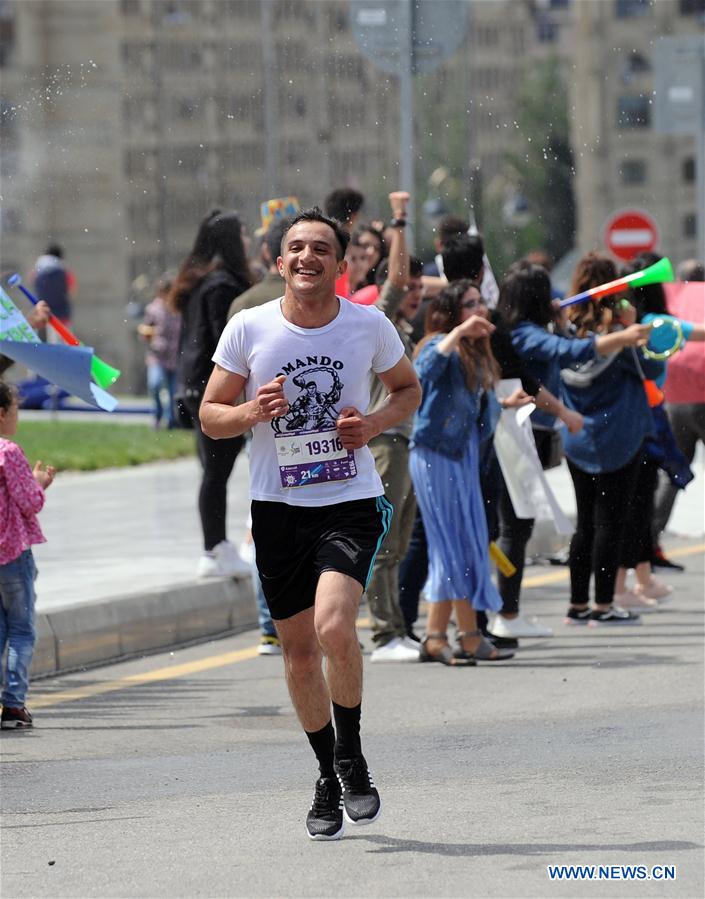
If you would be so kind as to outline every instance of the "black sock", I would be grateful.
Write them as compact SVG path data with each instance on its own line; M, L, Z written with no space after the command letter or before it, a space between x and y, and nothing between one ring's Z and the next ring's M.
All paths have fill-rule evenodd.
M350 759L361 754L360 729L361 703L352 708L345 707L333 702L333 708L336 730L335 759Z
M315 732L305 732L318 761L321 777L334 777L334 755L335 733L331 720L324 727Z

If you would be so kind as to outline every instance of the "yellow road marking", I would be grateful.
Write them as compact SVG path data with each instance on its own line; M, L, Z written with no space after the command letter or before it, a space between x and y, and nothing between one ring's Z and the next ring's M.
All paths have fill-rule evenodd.
M182 677L219 667L225 666L257 657L259 649L255 646L249 648L163 668L140 674L131 675L116 679L99 683L85 685L52 694L51 693L39 694L31 700L32 708L42 708L74 701L143 684Z
M34 710L49 707L149 683L173 679L241 662L258 656L258 647L254 646L246 649L239 650L185 663L169 666L144 673L131 675L109 681L81 686L55 693L40 693L32 698L31 705ZM540 586L567 580L570 574L567 570L524 578L523 586L527 587ZM705 552L705 543L690 547L683 547L669 551L669 557L685 557ZM357 626L369 627L369 619L360 618Z
M568 580L569 574L568 569L564 568L561 570L523 578L522 583L522 587L536 587Z
M679 549L668 550L668 556L681 557L685 557L702 553L705 549L705 543L691 547L683 547Z
M566 566L560 571L548 573L531 577L525 577L522 582L522 587L536 587L543 586L548 584L561 582L569 579L569 572ZM694 546L677 548L668 551L668 557L685 557L705 552L705 543Z

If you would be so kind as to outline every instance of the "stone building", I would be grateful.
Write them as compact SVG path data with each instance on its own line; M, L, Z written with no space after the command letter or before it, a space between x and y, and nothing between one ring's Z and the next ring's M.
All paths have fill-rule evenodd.
M609 215L622 208L640 208L653 215L661 235L658 251L677 261L696 256L697 222L695 179L695 138L686 136L668 136L655 133L653 117L654 63L655 41L659 36L705 34L705 0L583 0L574 4L575 40L581 51L574 56L573 102L573 142L577 174L575 186L579 214L576 246L582 251L603 246L603 226Z
M124 369L123 390L143 387L143 352L126 309L130 299L146 300L150 281L184 257L203 213L215 205L238 209L252 229L258 226L261 200L295 193L304 204L321 201L330 188L348 183L367 194L369 215L385 215L385 193L398 186L399 94L397 79L380 71L359 52L351 33L347 0L0 0L1 156L0 268L27 272L50 238L61 242L79 283L74 330L105 359ZM687 140L654 137L649 126L650 42L656 34L689 30L697 20L702 0L593 0L473 0L462 48L439 71L416 79L417 200L425 200L431 174L445 164L456 182L455 201L460 207L471 196L470 173L479 166L484 187L502 183L505 156L523 145L515 125L517 88L531 64L557 54L573 89L580 247L592 247L611 205L653 205L667 241L663 247L678 258L694 253L693 153Z

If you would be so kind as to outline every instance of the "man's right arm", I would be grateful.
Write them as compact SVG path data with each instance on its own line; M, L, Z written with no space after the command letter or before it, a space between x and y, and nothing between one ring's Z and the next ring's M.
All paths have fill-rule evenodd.
M229 371L216 364L208 382L200 408L199 416L203 433L213 439L222 439L240 436L258 423L271 421L275 417L285 414L288 410L288 404L282 387L286 376L280 376L259 388L254 400L235 405L248 380L243 376Z

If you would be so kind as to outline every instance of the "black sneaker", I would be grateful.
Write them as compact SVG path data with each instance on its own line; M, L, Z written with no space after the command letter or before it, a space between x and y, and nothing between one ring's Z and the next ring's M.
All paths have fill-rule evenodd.
M371 823L377 819L381 811L381 801L364 757L360 755L352 759L344 759L336 762L335 767L338 778L343 791L344 814L347 821L352 824L358 825Z
M32 716L25 707L18 708L16 707L3 707L0 723L0 728L3 729L29 728L33 726Z
M341 787L336 777L320 777L316 783L313 801L306 820L306 825L309 838L313 840L336 840L342 837L344 829L342 792Z
M590 615L589 626L594 627L598 627L604 625L638 625L642 623L640 616L621 608L613 606L603 611L593 611Z
M651 561L652 567L657 567L669 569L676 571L684 571L686 567L681 564L674 562L666 557L661 547L658 544L653 547Z
M519 638L510 637L496 636L489 633L485 635L485 639L499 649L510 649L514 650L519 648Z
M570 606L564 620L564 624L569 625L586 625L590 620L592 614L590 608L580 609Z

